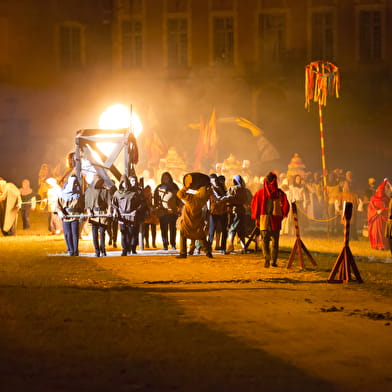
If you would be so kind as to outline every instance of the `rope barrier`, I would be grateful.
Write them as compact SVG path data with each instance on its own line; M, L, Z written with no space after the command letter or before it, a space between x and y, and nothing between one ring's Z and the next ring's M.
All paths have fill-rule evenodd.
M339 214L335 215L335 216L324 219L313 218L308 215L301 207L297 206L297 207L301 212L304 216L305 216L310 220L317 222L326 223L330 222L340 217L341 215Z
M342 215L338 214L334 216L324 219L320 219L312 217L309 216L301 207L297 205L297 209L308 219L312 221L323 223L327 223L332 221L340 217ZM47 204L47 199L36 200L36 204L41 204L40 207L41 210L45 209ZM77 215L72 215L73 217L77 217L81 219L92 217L91 215L84 214L81 214ZM112 217L112 215L105 214L102 214L98 215L93 215L93 217ZM22 204L31 204L31 202L22 202ZM124 214L121 216L128 216L131 214Z
M101 218L99 217L115 218L121 220L122 217L134 216L134 214L132 213L127 213L121 214L117 216L113 216L112 214L93 214L95 215L80 213L82 214L68 214L63 217L66 218L77 218L81 219L90 218Z

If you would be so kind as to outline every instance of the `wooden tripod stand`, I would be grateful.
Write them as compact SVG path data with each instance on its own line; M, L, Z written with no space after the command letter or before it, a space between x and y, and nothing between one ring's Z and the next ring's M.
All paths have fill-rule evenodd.
M260 230L256 225L249 236L244 248L244 251L245 253L253 251L248 249L252 241L255 242L255 247L254 252L256 252L258 251L258 247L257 238L260 234Z
M352 214L352 206L353 206L351 202L344 202L344 246L336 261L330 274L327 281L329 283L346 283L354 280L351 276L351 270L355 276L358 283L364 283L361 277L353 256L349 247L350 222ZM336 274L338 274L338 278L334 279Z
M303 251L307 255L313 265L316 266L317 264L304 244L300 237L298 219L297 207L294 201L291 205L293 214L295 229L296 236L296 240L288 261L287 269L291 268L293 262L297 253L299 257L300 266L303 270L304 264Z

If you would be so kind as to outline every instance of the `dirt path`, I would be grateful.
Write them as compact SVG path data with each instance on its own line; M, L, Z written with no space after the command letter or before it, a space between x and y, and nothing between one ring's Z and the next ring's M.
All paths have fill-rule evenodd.
M19 258L0 260L0 391L265 391L386 391L392 388L392 365L390 358L392 343L391 297L369 291L366 284L325 284L326 271L285 269L285 260L279 261L280 267L265 269L257 255L216 256L212 261L203 256L194 256L182 261L172 256L109 257L105 258L48 256L44 248L42 254L32 259Z

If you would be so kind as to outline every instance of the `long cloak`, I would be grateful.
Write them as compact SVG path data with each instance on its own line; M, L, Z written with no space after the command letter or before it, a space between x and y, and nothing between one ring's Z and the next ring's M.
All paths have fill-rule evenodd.
M371 197L368 208L368 227L369 237L370 243L372 248L377 249L385 250L389 249L389 244L387 239L385 236L385 231L386 225L388 218L388 209L389 199L385 192L386 181L384 180L379 186L375 194Z
M0 223L3 234L8 232L16 225L17 221L18 213L22 203L19 189L12 183L5 183L5 181L2 181L0 193L0 203L2 204L1 208L0 219Z
M177 196L185 202L179 222L180 231L183 236L190 239L199 240L204 239L206 235L203 213L203 208L206 204L210 196L210 191L206 187L202 187L198 190L191 193L187 192L187 188L183 188L177 192Z

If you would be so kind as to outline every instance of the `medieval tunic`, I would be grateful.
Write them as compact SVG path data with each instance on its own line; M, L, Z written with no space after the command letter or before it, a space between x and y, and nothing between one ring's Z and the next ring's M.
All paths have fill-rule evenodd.
M286 194L280 189L278 189L275 197L268 197L263 187L260 190L256 192L252 200L251 209L252 207L252 219L256 219L256 225L262 230L280 231L283 218L286 217L290 209L288 200Z
M180 232L180 257L186 257L187 251L187 245L186 243L188 238L192 240L192 244L196 240L200 240L201 245L206 251L207 257L212 257L210 244L206 241L206 229L205 218L203 211L210 196L210 190L204 186L202 186L196 191L185 187L178 191L177 195L185 204L182 210L182 214L178 221L178 224Z
M387 214L389 199L385 192L385 187L388 180L384 180L379 186L376 191L374 195L371 197L368 208L368 225L369 237L370 243L372 248L377 249L384 250L389 249L389 244L385 235L385 229L388 217Z
M128 252L136 253L137 240L137 236L139 228L139 224L141 223L141 214L145 207L145 199L140 189L136 186L131 186L130 181L127 177L123 175L120 180L119 189L113 194L112 205L114 215L118 218L120 225L122 249L122 255L126 256Z
M208 239L211 245L212 245L214 238L215 232L221 233L221 244L217 243L215 247L225 252L228 233L228 221L227 204L229 200L230 196L228 196L226 191L223 186L214 186L214 184L211 188L211 195L209 201L209 235Z
M18 213L22 203L19 189L13 183L7 182L4 180L0 180L0 225L3 235L16 235L16 228Z
M163 172L161 178L161 184L158 185L154 191L154 204L159 218L162 241L165 250L167 250L169 243L174 249L176 245L176 222L178 217L178 213L181 207L181 202L177 196L178 188L169 172Z
M389 202L388 213L388 219L386 224L386 228L385 235L389 243L389 247L392 254L392 197Z
M229 228L230 244L228 247L228 251L233 251L233 243L236 233L241 241L243 248L245 244L246 226L246 206L248 202L248 192L245 186L244 181L240 175L236 175L233 179L233 183L234 185L230 187L228 191L228 195L231 196L229 200L229 207L230 211L229 218Z
M86 190L85 195L85 208L87 211L92 213L92 215L89 219L90 224L95 224L107 226L109 218L108 217L94 216L97 215L103 215L108 213L108 210L111 204L111 195L109 190L103 186L103 179L95 179Z
M109 217L99 215L108 215L111 204L111 195L109 190L104 187L104 180L98 177L90 184L85 193L85 208L89 214L89 223L91 224L94 248L95 248L96 256L100 256L100 253L105 256L106 255L105 242L105 232L109 222Z
M206 235L203 212L203 208L206 204L210 196L210 191L206 187L202 187L198 190L188 194L188 188L183 188L176 193L178 197L185 202L185 206L183 208L179 226L181 235L187 238L196 240L205 239Z
M279 236L281 228L281 223L284 217L287 217L290 207L286 194L282 190L277 187L276 175L272 175L273 180L268 183L267 176L264 180L264 186L260 190L256 192L252 200L251 206L252 210L252 219L256 219L256 224L260 229L262 240L261 245L265 261L265 267L268 267L272 256L273 266L276 266L276 262L278 257L279 243ZM271 256L270 242L272 238L272 254Z

